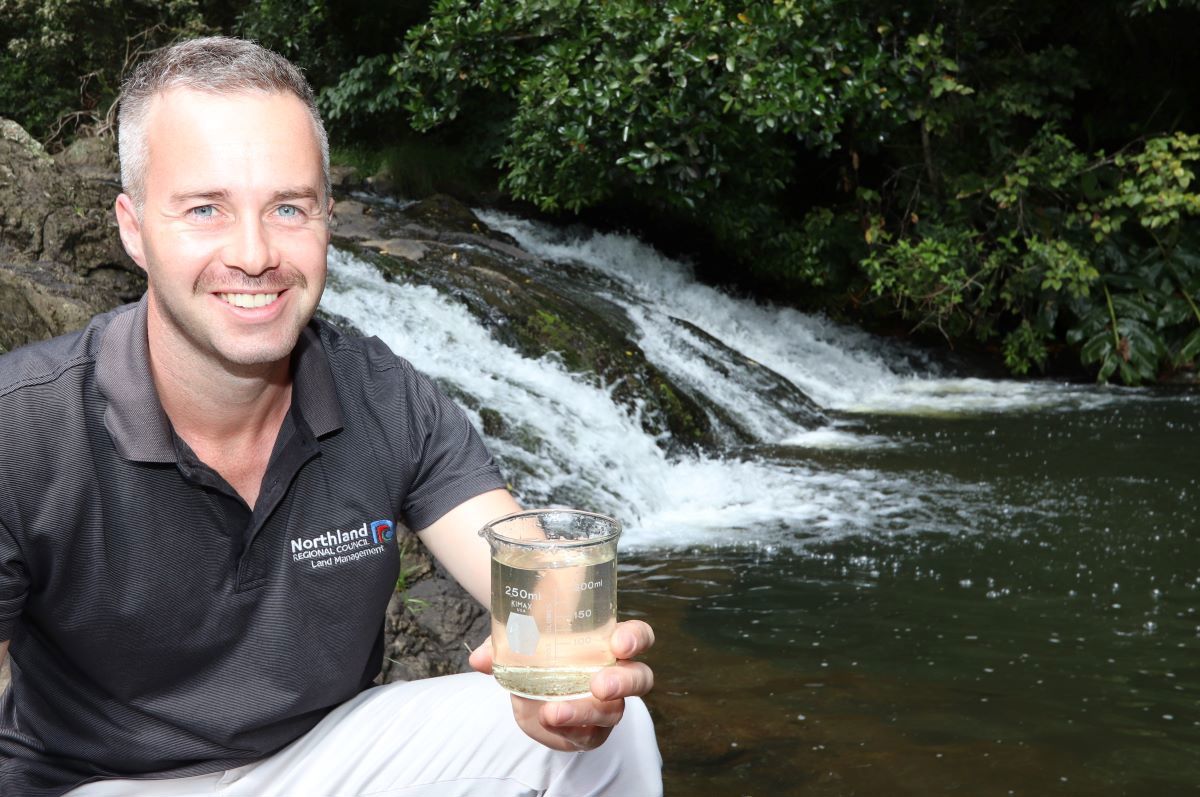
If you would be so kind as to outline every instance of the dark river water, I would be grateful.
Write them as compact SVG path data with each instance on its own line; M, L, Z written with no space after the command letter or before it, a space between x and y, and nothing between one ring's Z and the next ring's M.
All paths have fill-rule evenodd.
M375 267L347 252L334 252L323 307L360 325L461 396L525 506L564 504L615 515L626 525L621 544L621 611L653 622L659 642L647 657L659 679L649 701L659 729L668 795L687 797L886 795L1171 795L1200 793L1200 486L1200 389L1137 391L959 378L902 347L797 311L727 295L695 281L688 268L623 235L558 232L502 214L482 213L484 222L513 236L533 257L508 264L524 283L566 287L625 319L630 342L685 392L703 397L744 430L721 450L672 455L604 385L553 357L531 360L504 345L456 300L427 287L383 278ZM804 394L830 421L813 422L792 412L780 384ZM492 407L517 434L489 436L476 407Z
M1200 791L1200 453L1200 396L1179 392L1118 394L1102 405L957 416L850 416L841 428L890 441L885 446L835 451L765 449L754 456L796 461L830 472L875 472L886 482L916 485L900 513L888 512L888 492L882 490L876 527L813 531L811 521L786 530L793 544L640 549L624 556L621 569L622 614L652 621L659 643L647 658L658 678L650 703L658 724L668 795L1092 795L1191 795Z

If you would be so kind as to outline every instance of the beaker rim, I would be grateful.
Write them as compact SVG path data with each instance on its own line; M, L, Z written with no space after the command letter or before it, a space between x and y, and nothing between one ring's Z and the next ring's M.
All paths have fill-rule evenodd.
M579 547L610 542L617 538L623 530L622 524L613 517L600 513L568 508L541 508L516 511L494 519L482 527L477 534L482 537L516 545L551 548ZM507 521L519 518L549 515L564 514L591 517L612 525L611 533L574 539L524 539L507 535L497 531L494 527Z

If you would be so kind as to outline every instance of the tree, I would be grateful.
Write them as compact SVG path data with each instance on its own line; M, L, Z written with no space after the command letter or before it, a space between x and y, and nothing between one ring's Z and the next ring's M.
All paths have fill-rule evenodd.
M175 40L214 32L212 21L218 16L219 8L206 7L207 18L197 0L171 0L165 3L148 0L0 0L0 113L16 120L44 143L56 144L80 132L110 132L115 124L113 107L123 75L144 53Z
M503 128L492 152L508 192L547 210L575 211L619 199L711 229L722 254L759 279L807 287L815 304L844 312L894 313L955 340L993 341L1016 373L1044 364L1051 350L1071 344L1102 380L1114 375L1132 384L1193 363L1200 348L1195 217L1200 208L1191 183L1200 146L1181 124L1193 111L1178 76L1145 92L1152 67L1123 77L1113 71L1111 41L1131 40L1138 46L1179 41L1167 14L1194 14L1194 5L1162 11L1159 3L1098 3L1094 39L1070 40L1066 11L1033 2L905 4L795 0L750 3L617 0L602 3L441 0L392 61L391 103L403 103L418 130L453 124ZM1090 80L1107 75L1130 105L1097 122ZM1132 125L1148 97L1182 109L1171 130Z

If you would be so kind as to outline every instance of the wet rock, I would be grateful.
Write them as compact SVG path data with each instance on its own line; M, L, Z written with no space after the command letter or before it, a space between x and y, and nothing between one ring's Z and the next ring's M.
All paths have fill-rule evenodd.
M657 437L668 450L718 447L715 408L709 407L649 362L635 340L636 334L623 309L599 297L597 281L604 279L587 269L560 264L548 266L517 247L513 238L490 229L466 207L448 197L436 196L422 202L402 207L353 205L345 209L348 216L335 231L337 244L374 263L388 279L429 285L461 302L498 340L531 358L550 357L558 360L571 372L591 375L597 385L610 389L615 400L628 407L648 433Z
M347 165L331 165L330 170L330 179L332 190L336 193L343 193L361 189L365 183L358 171L355 167Z
M107 181L111 183L120 183L119 161L115 139L110 136L79 137L65 149L54 156L54 160L60 165L82 177Z
M714 372L729 376L729 368L723 363L732 362L738 366L737 378L741 382L752 385L755 393L769 398L772 405L781 408L799 427L810 428L827 425L829 419L817 404L787 378L731 348L718 339L687 320L671 317L672 322L706 344L711 349L722 353L724 360L696 352ZM740 425L735 418L721 415L724 422L740 429ZM721 411L713 404L709 409L715 413ZM749 430L742 430L746 436L750 438Z
M508 433L508 427L500 413L494 409L485 407L479 410L485 435L492 437L504 438Z
M79 328L94 314L137 298L144 290L145 280L139 268L127 257L121 246L112 207L120 188L110 180L102 155L105 144L80 145L56 162L24 130L10 120L0 119L0 351ZM97 169L105 171L106 177L86 177ZM67 165L85 169L80 174Z
M429 230L436 230L442 233L458 233L473 236L482 236L516 245L512 239L489 228L467 207L455 199L444 194L436 194L405 209L404 216L415 226Z
M488 611L463 590L429 554L409 531L397 538L401 549L401 578L386 612L384 661L379 680L384 683L400 680L410 680L467 671L469 648L480 644L491 630Z
M365 181L365 187L372 192L382 195L389 195L395 193L398 187L388 170L384 170L372 175L368 176Z

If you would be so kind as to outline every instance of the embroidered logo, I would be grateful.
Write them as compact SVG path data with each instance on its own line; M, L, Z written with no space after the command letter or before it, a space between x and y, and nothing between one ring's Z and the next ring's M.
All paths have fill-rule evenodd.
M394 526L393 522L389 520L377 520L369 524L371 538L375 544L383 544L391 541L395 538Z
M308 562L312 569L324 568L355 561L384 552L395 539L395 529L393 521L385 519L364 522L361 526L347 531L340 529L290 540L290 552L294 563Z

